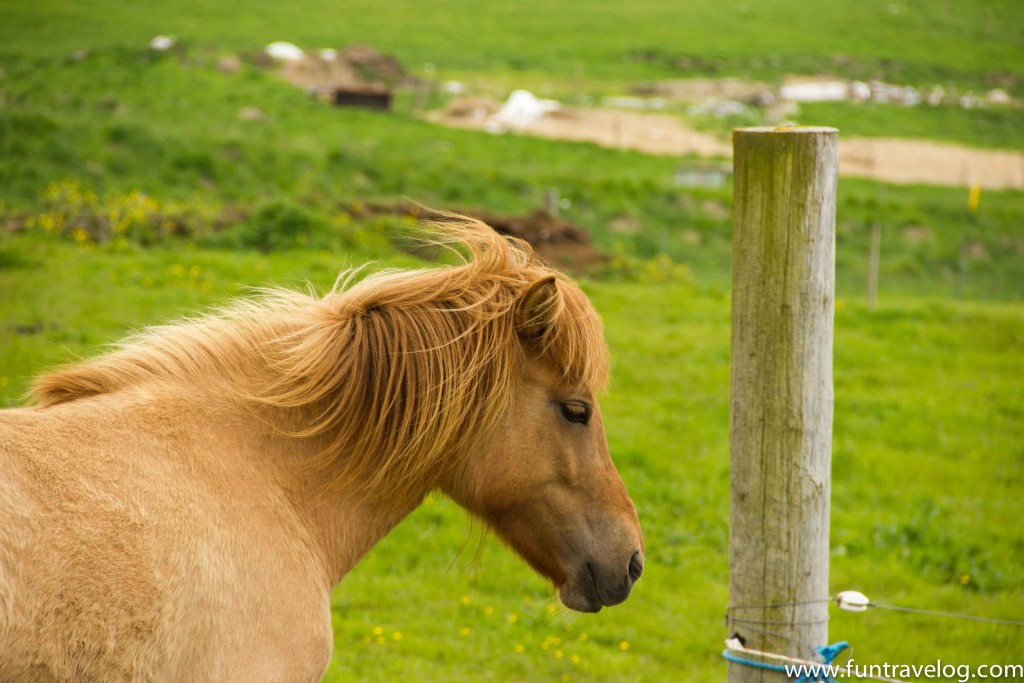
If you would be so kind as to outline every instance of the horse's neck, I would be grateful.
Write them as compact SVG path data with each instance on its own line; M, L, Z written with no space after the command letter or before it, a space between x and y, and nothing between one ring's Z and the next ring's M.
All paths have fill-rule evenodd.
M242 447L243 457L254 459L253 465L263 472L269 484L280 487L309 539L311 547L323 569L328 586L333 586L379 541L419 505L427 490L382 499L368 495L359 495L353 483L337 479L335 471L314 469L307 466L309 460L329 444L332 435L326 434L319 437L299 438L275 434L269 424L287 428L285 422L270 415L259 415L248 409L229 408L233 413L228 420L212 419L213 429L221 429L223 424L230 423L235 434L229 438Z
M328 493L319 501L313 501L307 508L310 525L318 537L328 581L332 586L340 581L370 550L417 506L418 502L409 501L399 506L369 503L350 496L341 496L333 501Z

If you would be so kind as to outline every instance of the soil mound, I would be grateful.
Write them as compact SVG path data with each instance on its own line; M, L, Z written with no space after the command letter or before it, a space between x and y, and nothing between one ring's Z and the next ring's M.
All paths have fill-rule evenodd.
M540 257L557 268L576 274L586 272L609 262L609 257L594 246L590 234L583 228L551 214L542 208L526 214L507 215L472 209L454 208L451 212L479 219L500 233L522 239L529 243ZM445 213L431 209L409 202L400 202L392 204L368 204L349 208L348 212L357 217L380 215L408 216L421 220L444 220Z

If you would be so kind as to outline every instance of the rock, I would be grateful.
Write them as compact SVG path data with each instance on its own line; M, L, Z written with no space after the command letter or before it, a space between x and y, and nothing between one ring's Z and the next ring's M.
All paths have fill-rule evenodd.
M525 90L514 90L498 113L491 117L487 125L487 131L498 132L511 129L518 130L527 129L545 115L558 110L561 105L557 101L539 99L530 92Z
M782 99L797 102L824 102L843 101L849 98L850 94L849 84L843 81L827 80L794 80L786 83L781 87L780 94Z
M174 36L160 35L156 35L149 43L149 48L156 51L166 51L171 49L176 44L177 40Z
M274 59L279 61L292 62L300 60L304 57L304 53L302 49L292 43L283 41L275 41L266 46L264 50L265 54Z
M1011 104L1012 100L1007 91L1000 88L996 88L988 91L985 96L985 100L990 104L1003 105Z

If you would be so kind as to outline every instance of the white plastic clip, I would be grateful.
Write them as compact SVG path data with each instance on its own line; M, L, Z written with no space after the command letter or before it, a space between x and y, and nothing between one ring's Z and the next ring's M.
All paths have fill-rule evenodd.
M836 599L837 605L842 609L853 612L860 612L865 611L870 604L868 597L862 593L857 591L842 591L837 594Z

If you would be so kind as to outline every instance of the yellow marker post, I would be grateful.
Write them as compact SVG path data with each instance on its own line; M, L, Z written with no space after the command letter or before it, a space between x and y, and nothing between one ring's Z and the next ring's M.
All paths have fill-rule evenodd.
M980 202L981 188L979 184L975 183L970 186L967 205L970 212L973 213L977 213L979 208Z

